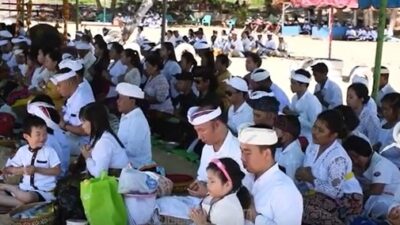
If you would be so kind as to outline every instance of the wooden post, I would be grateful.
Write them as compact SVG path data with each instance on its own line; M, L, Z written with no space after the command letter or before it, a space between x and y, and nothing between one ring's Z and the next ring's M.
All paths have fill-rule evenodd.
M160 43L163 44L164 42L164 38L166 30L166 26L167 20L166 21L167 7L167 0L163 0L163 12L162 21L161 38Z
M75 20L76 24L76 32L79 31L79 25L80 21L79 23L80 17L79 2L79 0L76 0L76 22Z
M328 49L329 47L328 52L328 58L331 59L332 49L333 32L333 28L334 18L333 20L334 14L333 16L334 12L333 6L332 8L331 6L329 13L329 33L328 42L329 40Z

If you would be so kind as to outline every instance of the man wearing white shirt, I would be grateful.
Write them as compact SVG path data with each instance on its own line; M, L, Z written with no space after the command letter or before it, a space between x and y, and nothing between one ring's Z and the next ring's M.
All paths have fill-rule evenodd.
M228 110L228 125L231 130L234 134L238 134L238 129L241 125L245 123L249 123L253 121L253 111L251 107L247 104L245 100L247 95L248 90L248 86L246 82L243 78L237 77L233 77L225 81L228 86L226 88L226 94L228 98L231 105Z
M381 106L381 101L383 97L387 94L396 92L393 88L389 83L389 71L387 67L381 66L381 72L379 84L379 90L377 94L376 101L378 108L382 107Z
M261 91L272 92L277 100L280 102L279 109L281 112L285 107L289 105L289 100L284 91L278 86L274 83L272 82L270 73L266 70L262 69L256 69L258 70L254 70L251 74L250 77L253 82L251 82L252 88L250 88L254 91Z
M231 35L230 47L231 49L231 57L241 57L245 56L243 54L244 50L242 41L241 40L237 38L237 34L236 32L232 32Z
M82 107L83 107L90 103L95 101L92 90L86 88L82 84L81 80L77 75L77 73L69 68L65 68L60 70L58 74L56 74L50 79L57 87L57 89L61 96L67 99L65 104L62 109L62 113L61 118L59 125L63 130L68 131L67 135L70 143L71 149L71 154L79 154L80 147L88 143L89 139L84 131L81 126L82 122L79 118L79 113Z
M248 210L247 219L257 225L300 225L302 220L303 206L303 200L301 195L297 188L291 179L280 170L278 165L275 161L274 157L275 153L275 146L278 141L277 133L272 129L261 127L248 127L243 129L239 133L239 138L242 155L243 165L249 173L244 180L244 184L253 196L253 206Z
M108 72L110 77L109 77L114 85L116 85L124 78L121 76L125 75L127 68L121 61L121 55L124 50L123 46L116 42L112 42L114 43L111 43L109 47L110 47L109 56L112 61L108 67Z
M116 90L119 95L117 102L117 106L120 113L122 113L121 119L118 132L118 136L126 149L129 160L133 167L139 169L146 165L150 164L152 159L151 144L151 136L149 124L141 109L137 105L137 101L144 98L144 93L138 86L124 82L117 85Z
M273 39L272 33L267 33L267 39L264 46L263 50L263 54L264 53L268 56L275 53L276 49L277 49L277 45L275 41Z
M205 143L202 151L199 168L198 168L196 181L189 186L189 194L196 197L205 197L207 193L207 186L206 188L207 177L206 168L213 158L218 158L229 157L235 160L240 165L242 165L239 144L238 140L232 135L227 126L220 107L215 108L211 106L206 106L202 107L193 107L188 110L188 120L193 126L200 140Z
M325 63L318 63L312 66L311 66L314 78L317 83L315 89L314 94L318 99L323 107L324 110L331 109L335 108L335 107L343 104L342 92L338 84L329 79L328 78L328 68Z

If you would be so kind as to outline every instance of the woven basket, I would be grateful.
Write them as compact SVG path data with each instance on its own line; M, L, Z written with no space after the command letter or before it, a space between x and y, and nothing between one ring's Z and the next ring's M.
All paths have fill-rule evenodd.
M189 225L193 224L193 222L192 220L184 219L168 216L161 216L161 215L159 216L160 222L164 225Z
M1 146L14 149L16 148L16 144L17 144L16 140L10 139L0 138L0 146Z
M173 188L172 192L175 194L179 194L186 193L189 186L194 180L194 179L192 176L184 174L167 174L166 177L170 179L173 183Z
M16 225L53 225L55 221L55 215L54 210L50 210L50 211L39 216L34 218L21 219L17 219L13 218L14 215L21 212L28 210L28 209L42 204L47 204L42 202L40 203L33 203L25 205L24 205L13 210L9 213L9 215L14 223Z

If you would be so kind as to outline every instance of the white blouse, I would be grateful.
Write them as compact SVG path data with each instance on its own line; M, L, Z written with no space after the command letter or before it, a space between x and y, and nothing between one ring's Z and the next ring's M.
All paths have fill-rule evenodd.
M208 196L202 202L201 207L206 211L209 216L210 221L212 224L225 225L243 225L245 221L244 220L244 213L241 205L239 200L236 195L236 193L234 193L223 197L223 198L212 204L211 203L212 197Z
M115 169L121 169L127 166L129 162L126 151L109 132L104 132L100 138L96 143L93 148L91 154L91 158L86 159L86 163L87 169L91 175L95 177L99 177L102 171L106 171L107 172L110 168Z
M338 141L336 141L330 146L317 158L320 145L312 144L307 148L303 166L306 167L311 167L314 178L315 176L314 184L308 183L309 188L335 199L341 198L346 193L358 193L362 194L362 190L360 185L352 173L352 162L348 155Z
M131 70L127 71L127 72L124 77L124 81L128 83L133 84L139 86L140 86L141 82L141 76L140 71L136 68L132 68Z
M378 141L379 134L380 130L380 122L378 116L377 118L377 114L370 110L368 107L364 106L359 116L360 123L356 130L368 137L372 145L376 144Z

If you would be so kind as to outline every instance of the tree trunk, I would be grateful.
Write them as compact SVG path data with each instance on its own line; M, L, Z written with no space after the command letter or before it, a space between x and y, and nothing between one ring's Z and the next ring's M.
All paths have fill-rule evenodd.
M364 9L363 12L363 18L364 22L363 23L364 27L369 27L374 25L373 16L373 12L372 8L368 8L370 9Z
M96 0L96 5L98 10L102 9L102 5L100 1L101 0Z

